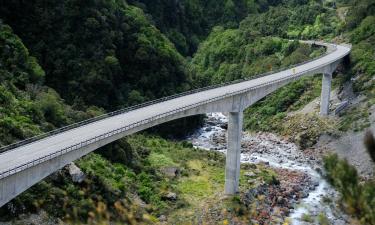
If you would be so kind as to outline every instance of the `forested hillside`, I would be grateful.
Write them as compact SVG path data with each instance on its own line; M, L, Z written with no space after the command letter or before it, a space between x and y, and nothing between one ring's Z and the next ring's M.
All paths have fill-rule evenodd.
M317 57L325 52L323 48L303 44L291 40L309 39L344 42L353 44L350 60L334 74L333 87L339 89L349 81L359 102L335 118L322 118L313 113L299 115L295 113L320 96L321 77L304 78L284 87L260 101L245 111L245 130L273 132L287 137L303 150L315 145L321 134L333 133L336 137L347 131L362 131L370 126L369 117L375 101L375 2L371 0L339 0L335 1L297 0L92 0L85 1L69 0L47 1L43 0L0 0L0 146L110 111L196 88L254 76L262 73L276 70ZM224 224L234 221L238 224L284 222L287 213L280 210L280 216L274 220L264 205L271 204L280 206L286 202L273 192L269 200L265 190L250 202L246 202L258 187L281 190L278 175L285 171L275 171L265 164L245 164L241 173L241 196L228 199L222 197L224 177L224 156L217 152L196 150L190 143L173 140L184 135L187 127L195 129L201 121L196 119L186 119L181 122L155 128L152 136L147 132L117 141L75 162L87 177L80 182L73 181L67 167L47 178L0 209L0 221L21 220L21 224L29 221L31 214L42 218L41 224L57 224L60 220L72 224L187 224L191 223ZM342 208L363 224L374 224L374 190L372 181L361 182L354 167L334 156L330 156L324 161L328 179L342 195ZM162 135L172 138L168 140L158 137Z
M49 3L38 1L1 1L0 14L5 23L11 26L29 49L31 54L36 57L46 73L45 79L47 85L55 89L69 103L78 108L93 105L109 109L113 109L139 103L189 89L190 77L185 68L185 60L176 50L173 45L160 31L155 28L145 16L141 9L130 6L124 1L54 1Z
M17 140L21 140L26 138L73 122L82 120L96 114L98 110L94 107L90 108L85 112L74 110L64 102L54 90L44 85L45 73L39 64L36 58L30 56L29 52L20 39L13 33L11 28L0 21L0 78L1 82L0 89L0 144L5 145L9 144Z
M270 6L279 4L279 1L267 0L193 0L195 1L185 0L178 1L172 0L156 0L152 1L144 0L130 0L129 2L141 8L149 15L154 23L175 45L182 55L193 55L197 49L200 42L204 40L207 35L211 32L212 27L219 25L229 28L237 27L240 21L250 14L266 11Z
M190 69L194 77L194 81L198 86L207 83L218 83L243 78L248 78L261 73L277 70L323 54L324 49L311 47L294 42L290 42L289 39L318 39L334 37L343 25L338 21L333 8L327 7L317 2L299 2L287 1L275 7L271 7L268 11L255 15L250 15L242 21L238 29L226 29L222 27L215 27L209 36L201 45L191 62ZM320 95L320 79L316 77L303 79L285 87L245 111L245 127L250 130L257 131L281 131L288 111L296 110Z

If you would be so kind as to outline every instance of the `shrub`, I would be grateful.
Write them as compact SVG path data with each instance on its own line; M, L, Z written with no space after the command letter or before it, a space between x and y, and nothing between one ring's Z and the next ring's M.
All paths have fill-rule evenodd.
M351 166L346 160L339 159L335 153L334 155L329 155L324 158L324 165L326 172L326 178L341 194L342 199L345 204L342 204L348 212L356 216L360 220L362 224L375 224L375 191L374 187L375 183L372 181L368 181L360 183L355 167Z

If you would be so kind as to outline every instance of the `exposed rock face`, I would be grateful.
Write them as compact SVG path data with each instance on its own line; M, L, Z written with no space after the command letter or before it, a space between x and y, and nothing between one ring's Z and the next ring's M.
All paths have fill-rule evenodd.
M73 181L73 182L78 183L82 183L86 176L73 162L71 163L67 166L69 168L67 168L70 175Z

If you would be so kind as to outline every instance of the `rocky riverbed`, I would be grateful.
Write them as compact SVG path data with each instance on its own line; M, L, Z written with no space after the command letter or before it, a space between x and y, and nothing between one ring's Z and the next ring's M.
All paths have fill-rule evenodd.
M260 133L252 134L243 132L241 156L241 163L246 164L261 164L272 169L277 175L277 180L272 183L258 183L257 187L253 189L244 191L241 196L242 202L248 205L254 204L256 198L256 211L259 212L254 219L256 223L265 224L274 223L278 224L289 220L291 224L316 224L324 220L330 224L348 224L348 218L337 207L335 203L337 199L337 192L321 177L322 169L321 161L310 152L306 154L300 150L296 145L287 141L287 140L270 133ZM215 151L226 153L226 138L227 118L222 113L213 113L207 115L204 126L189 138L195 147ZM244 174L249 178L248 182L258 182L252 178L254 174Z

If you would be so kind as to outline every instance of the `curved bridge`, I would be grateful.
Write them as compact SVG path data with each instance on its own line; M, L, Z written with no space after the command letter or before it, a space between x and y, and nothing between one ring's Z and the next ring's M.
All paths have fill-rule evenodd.
M304 76L319 74L323 74L321 110L321 115L328 115L332 73L345 56L350 53L351 47L346 45L338 45L315 42L304 42L310 44L317 44L327 47L327 53L318 58L279 72L275 72L255 79L239 81L224 85L206 88L144 104L137 107L108 114L98 119L93 119L72 126L48 133L39 137L17 143L0 149L0 189L0 207L42 179L73 161L107 144L129 135L156 125L184 117L213 112L229 112L228 139L228 147L226 163L225 194L235 194L238 190L240 163L240 146L243 116L243 110L283 86Z

